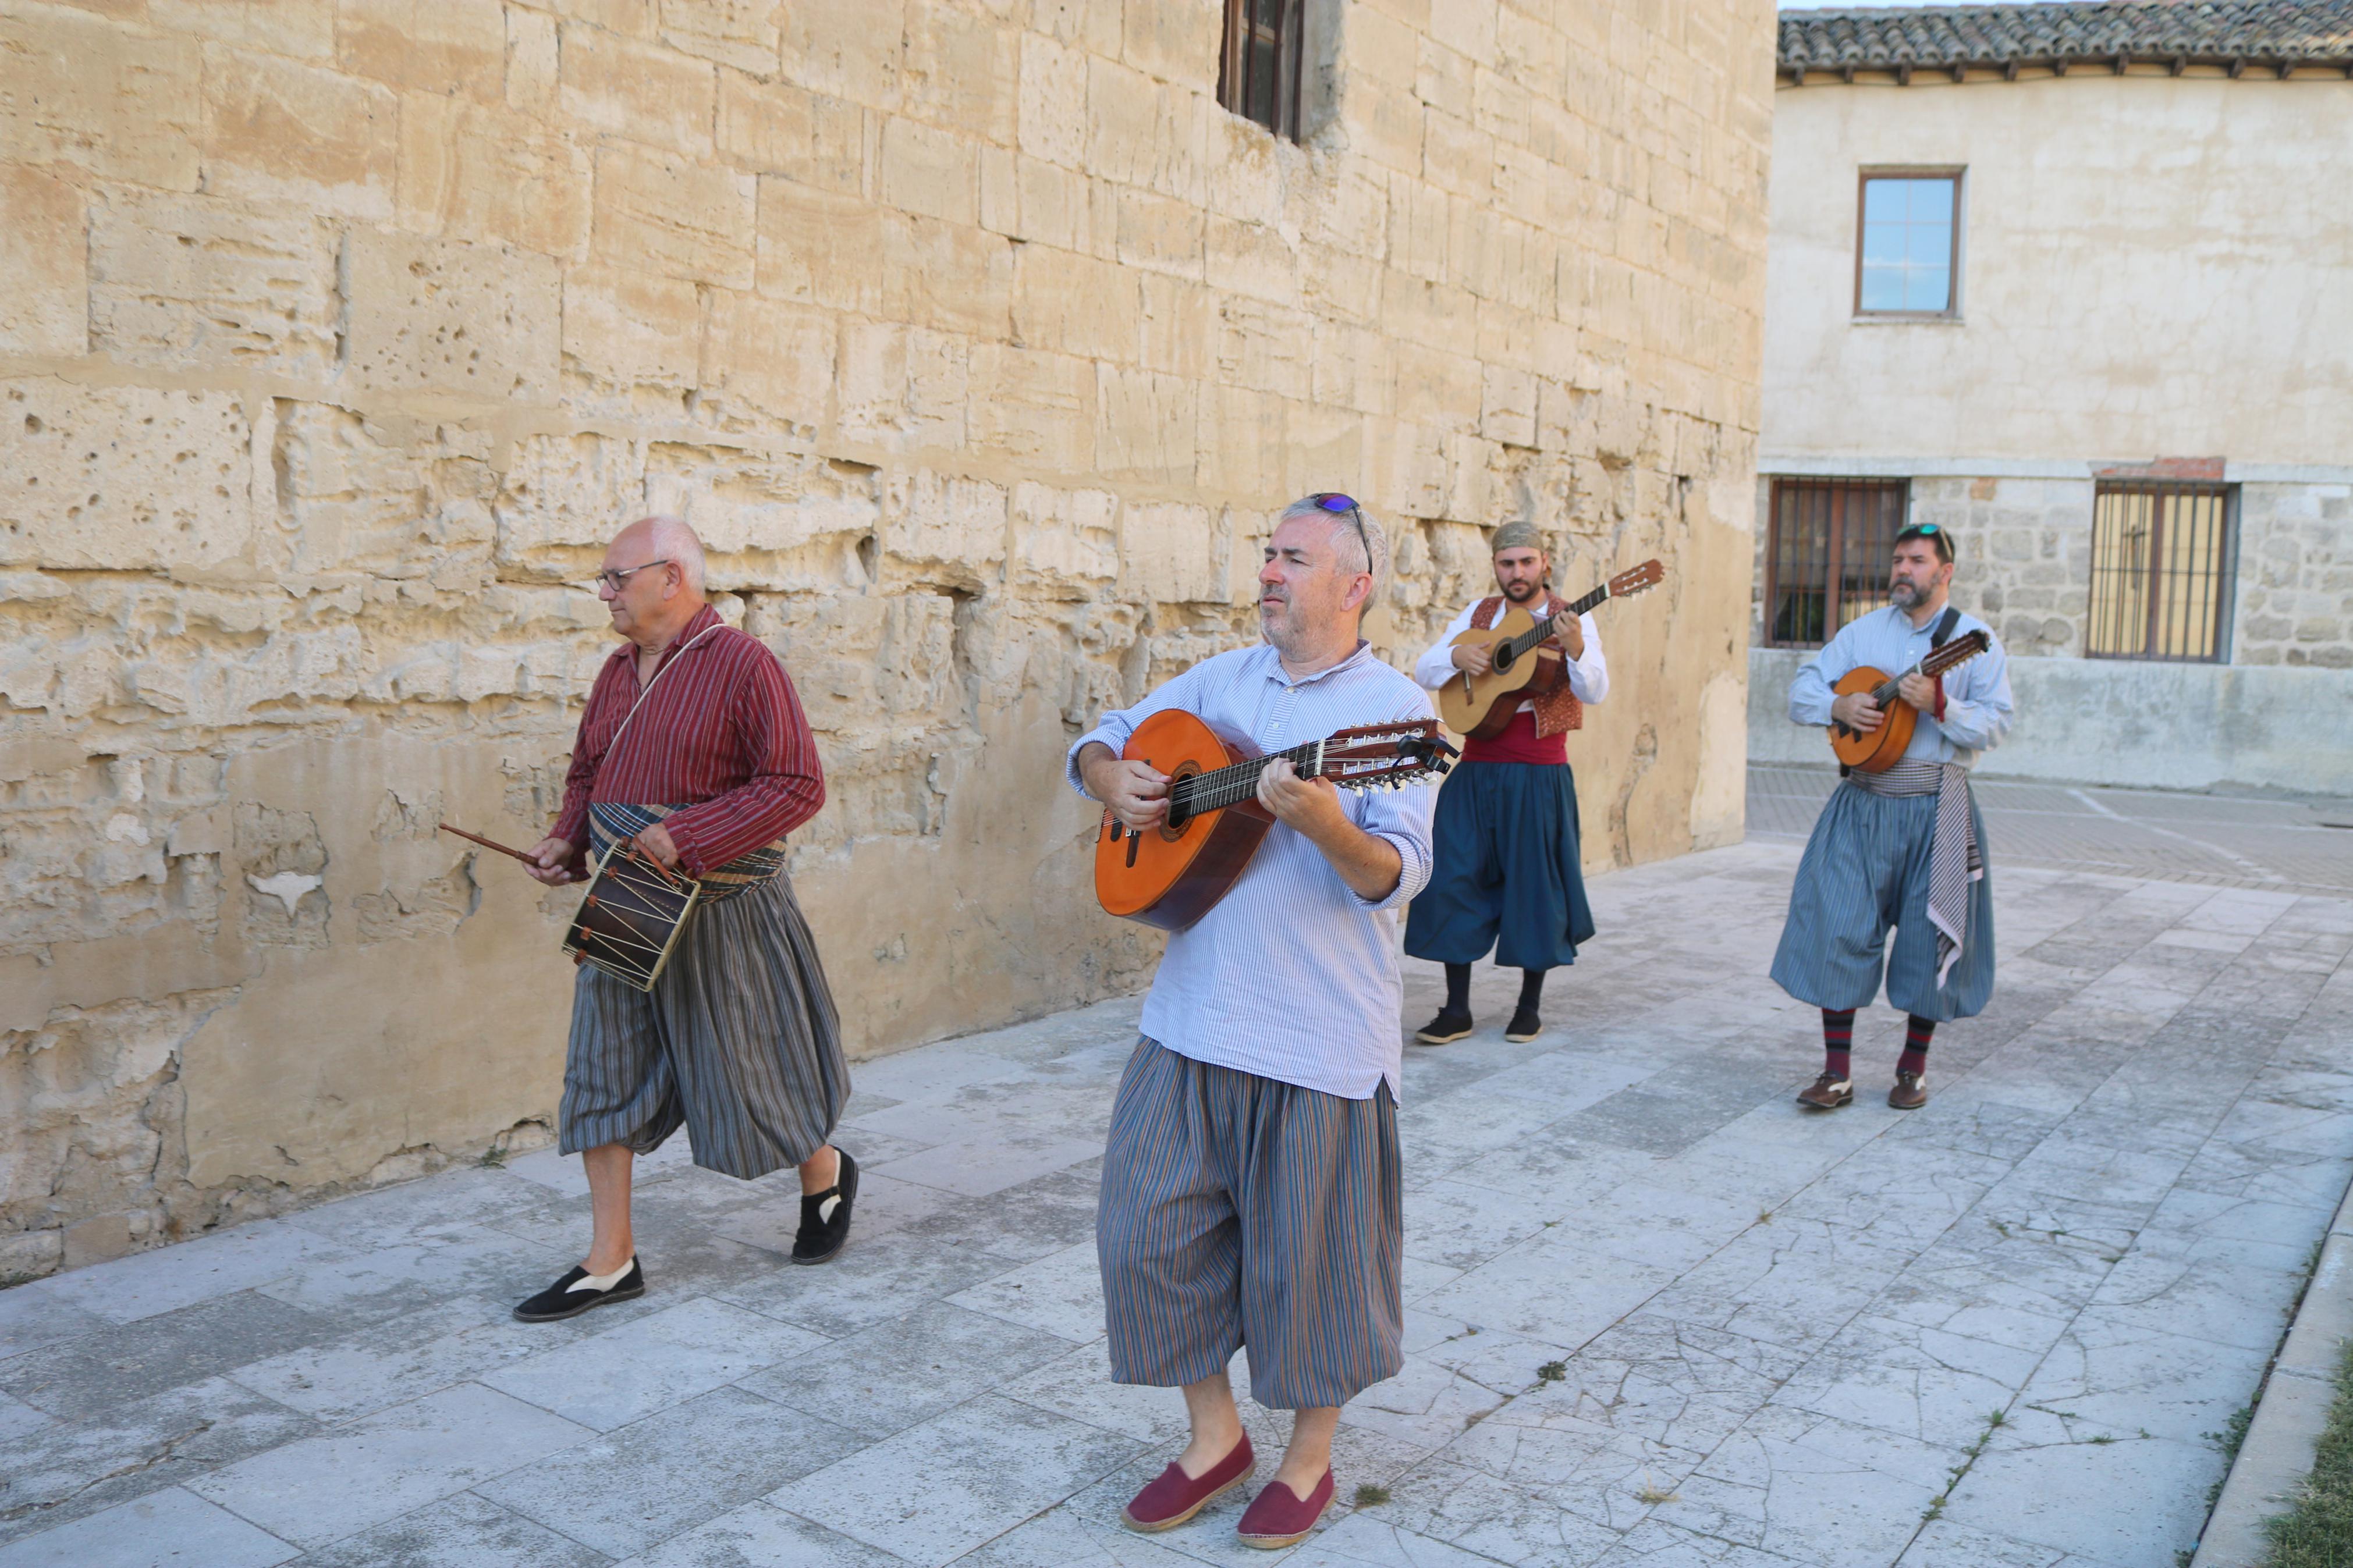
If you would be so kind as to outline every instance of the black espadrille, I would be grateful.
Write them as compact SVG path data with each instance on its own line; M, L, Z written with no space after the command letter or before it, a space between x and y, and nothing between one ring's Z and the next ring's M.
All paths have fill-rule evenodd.
M828 1262L840 1252L848 1238L858 1186L859 1169L855 1161L846 1151L838 1151L839 1165L836 1184L818 1194L801 1197L801 1216L791 1256L795 1264L814 1265Z
M556 1321L575 1317L607 1303L638 1298L646 1292L645 1272L634 1256L623 1276L606 1289L588 1283L591 1278L584 1267L575 1266L553 1285L513 1309L514 1319L525 1322Z

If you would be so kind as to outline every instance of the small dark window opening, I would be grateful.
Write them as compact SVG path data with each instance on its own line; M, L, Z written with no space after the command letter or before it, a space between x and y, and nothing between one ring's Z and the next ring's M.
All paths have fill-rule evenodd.
M2100 484L2096 490L2092 547L2091 590L2084 652L2094 658L2171 661L2220 661L2225 657L2232 532L2231 491L2227 487L2132 482Z
M1908 481L1785 479L1773 481L1765 569L1765 640L1769 646L1819 647L1846 624L1886 602L1886 587L1894 538L1907 512Z
M1225 25L1219 97L1223 107L1294 142L1301 139L1301 86L1303 72L1304 0L1225 0Z

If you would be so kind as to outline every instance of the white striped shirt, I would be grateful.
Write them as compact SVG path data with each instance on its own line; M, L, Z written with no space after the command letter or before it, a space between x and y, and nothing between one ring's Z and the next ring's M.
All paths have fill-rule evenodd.
M1418 785L1389 792L1342 791L1339 796L1353 823L1398 849L1402 870L1397 888L1377 901L1356 896L1312 841L1278 822L1232 889L1193 926L1172 935L1143 1012L1141 1032L1182 1056L1352 1100L1369 1099L1385 1079L1397 1096L1400 1076L1402 986L1397 956L1396 911L1426 886L1430 871L1433 790ZM1111 712L1071 747L1066 766L1072 787L1085 793L1077 767L1078 752L1092 742L1119 752L1144 719L1172 707L1239 731L1268 752L1317 740L1341 729L1435 716L1427 694L1409 678L1379 661L1366 645L1331 668L1293 682L1271 646L1262 645L1210 658L1168 681L1132 709Z

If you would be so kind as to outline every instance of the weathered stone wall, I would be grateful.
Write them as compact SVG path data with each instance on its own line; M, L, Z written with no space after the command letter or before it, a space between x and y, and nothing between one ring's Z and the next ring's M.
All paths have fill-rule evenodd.
M1271 510L1307 489L1349 489L1396 530L1397 584L1371 634L1398 661L1483 582L1483 528L1525 515L1558 530L1573 583L1653 553L1670 562L1668 588L1609 617L1617 690L1577 748L1596 864L1664 856L1739 833L1744 665L1738 630L1752 510L1771 11L1761 0L1369 0L1332 7L1312 146L1282 143L1217 106L1215 0L247 0L0 5L0 1272L37 1272L546 1133L557 1089L570 971L553 950L572 900L432 830L443 817L525 843L549 820L582 694L610 638L585 577L615 524L650 507L684 512L710 542L717 603L786 659L818 729L832 793L793 858L856 1048L867 1053L1133 988L1155 948L1094 909L1085 874L1092 816L1058 780L1067 739L1098 710L1253 634L1247 585Z

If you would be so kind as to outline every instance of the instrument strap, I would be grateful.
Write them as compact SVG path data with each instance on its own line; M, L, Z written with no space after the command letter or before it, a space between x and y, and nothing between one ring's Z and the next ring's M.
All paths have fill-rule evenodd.
M661 677L677 663L678 658L712 632L724 628L723 621L705 628L661 662L651 679L647 681L622 723L617 730L599 760L599 766L613 754L630 722Z
M1938 618L1931 633L1931 650L1941 647L1950 639L1957 625L1960 613L1957 607L1949 605Z

